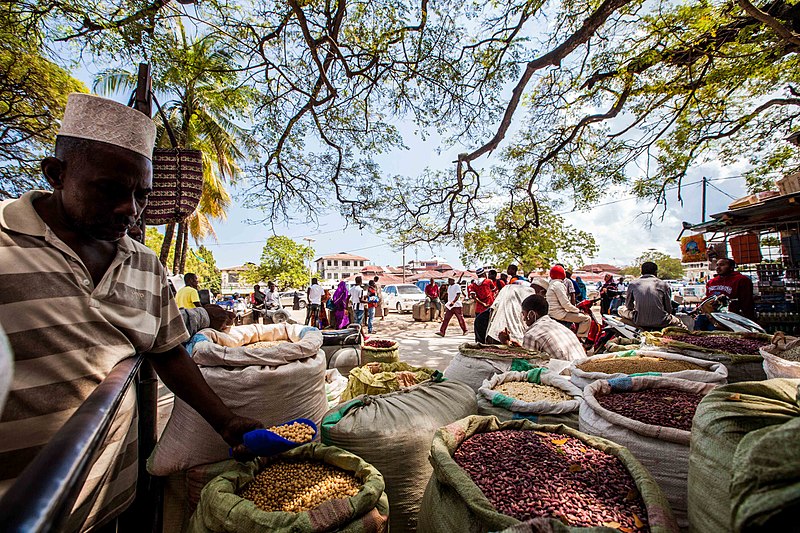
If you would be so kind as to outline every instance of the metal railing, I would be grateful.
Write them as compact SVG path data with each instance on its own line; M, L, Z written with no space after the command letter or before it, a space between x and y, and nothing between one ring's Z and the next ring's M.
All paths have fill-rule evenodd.
M64 530L76 500L92 467L101 453L114 419L129 387L138 377L137 402L139 413L139 476L134 503L118 522L120 529L143 532L156 531L160 520L160 498L153 479L146 474L144 464L155 443L156 425L157 379L151 365L140 355L123 360L114 367L107 377L91 394L20 475L0 501L0 532L55 532Z

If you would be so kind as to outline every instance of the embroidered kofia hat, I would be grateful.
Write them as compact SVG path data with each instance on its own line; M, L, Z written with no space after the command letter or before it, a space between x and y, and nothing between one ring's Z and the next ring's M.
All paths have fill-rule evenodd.
M64 115L58 135L103 142L133 151L151 159L156 135L156 126L149 117L137 110L106 98L82 93L72 93L68 97Z

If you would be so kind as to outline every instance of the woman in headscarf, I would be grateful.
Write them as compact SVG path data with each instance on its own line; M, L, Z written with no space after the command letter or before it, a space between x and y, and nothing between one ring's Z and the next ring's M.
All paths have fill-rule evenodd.
M342 279L333 295L333 326L338 329L346 328L350 322L347 311L347 305L349 298L349 293L346 282Z
M617 285L614 281L613 276L607 273L604 277L604 282L600 290L601 300L601 314L604 315L609 313L609 309L612 301L619 293Z
M329 289L324 289L324 292L321 298L321 303L319 313L319 317L318 321L319 325L319 329L324 329L328 328L330 324L327 303L331 298L331 294Z
M578 303L587 299L587 288L584 282L580 276L576 276L575 281L579 294L578 295Z

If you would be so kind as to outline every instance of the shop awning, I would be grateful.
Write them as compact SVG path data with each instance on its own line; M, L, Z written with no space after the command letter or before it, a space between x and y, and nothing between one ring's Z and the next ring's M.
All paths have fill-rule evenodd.
M754 205L710 215L712 220L697 224L683 223L684 231L699 232L728 232L745 231L757 229L767 229L785 224L800 223L800 192L767 199Z

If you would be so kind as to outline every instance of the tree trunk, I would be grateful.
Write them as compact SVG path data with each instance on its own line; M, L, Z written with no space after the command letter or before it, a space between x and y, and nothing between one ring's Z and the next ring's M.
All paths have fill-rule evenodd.
M163 241L159 257L160 261L165 268L167 268L167 263L170 249L171 249L173 237L175 229L175 222L171 222L166 225L164 241Z
M179 272L180 263L182 250L182 246L184 241L183 237L186 230L185 222L178 223L178 228L177 235L175 243L175 249L174 253L172 270L173 274L178 274Z
M188 254L188 240L189 236L188 223L184 221L184 230L182 250L181 256L180 267L180 274L185 274L185 267Z

